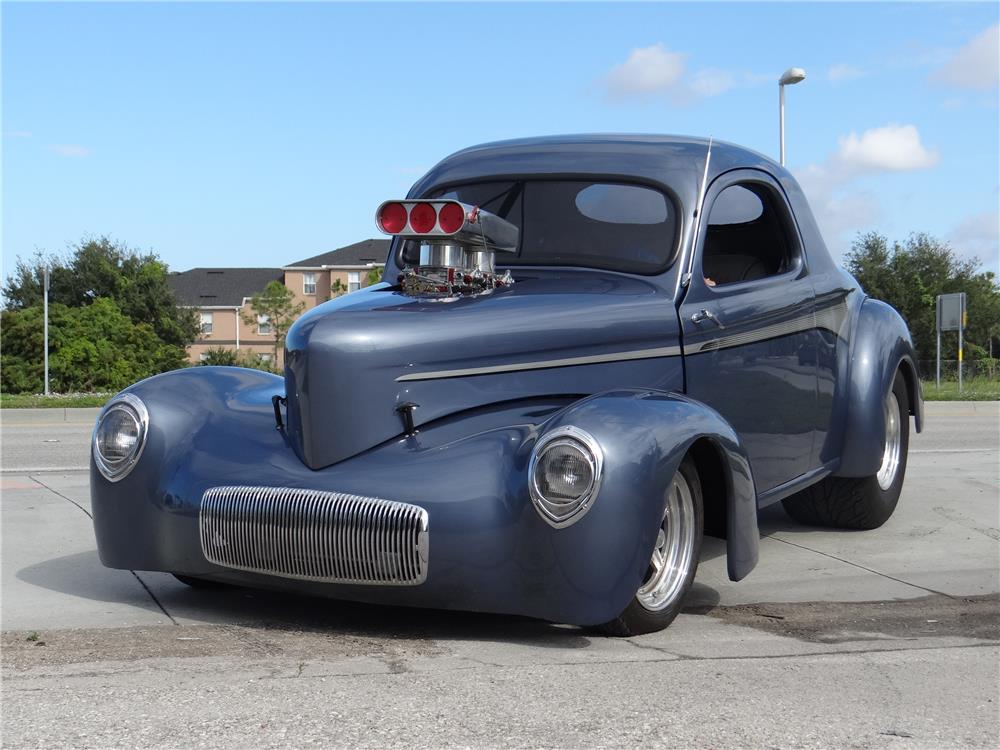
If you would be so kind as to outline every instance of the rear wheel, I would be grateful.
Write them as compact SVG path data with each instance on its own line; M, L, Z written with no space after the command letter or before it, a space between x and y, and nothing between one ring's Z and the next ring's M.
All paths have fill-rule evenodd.
M690 587L697 569L703 532L703 503L701 485L693 459L689 456L684 459L673 478L666 494L663 512L649 566L645 577L634 598L620 615L600 628L606 634L618 636L629 636L658 631L668 626L680 611L684 596Z
M890 518L898 502L905 474L908 449L909 428L907 388L902 374L897 372L891 389L883 403L885 415L885 438L882 458L878 471L871 476L858 478L829 477L782 502L787 513L795 520L805 524L862 530L878 528Z

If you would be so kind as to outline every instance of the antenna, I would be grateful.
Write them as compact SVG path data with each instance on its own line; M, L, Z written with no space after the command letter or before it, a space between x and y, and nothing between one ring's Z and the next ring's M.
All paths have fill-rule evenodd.
M691 278L694 257L697 247L699 236L699 228L701 220L707 188L707 181L714 137L710 136L708 143L703 174L700 186L697 204L694 211L693 218L695 223L692 235L691 251L689 253L686 271L681 280L682 286L687 286Z

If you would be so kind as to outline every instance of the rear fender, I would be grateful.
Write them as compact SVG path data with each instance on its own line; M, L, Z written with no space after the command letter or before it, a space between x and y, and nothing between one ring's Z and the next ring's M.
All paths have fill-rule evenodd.
M908 398L907 410L914 418L917 433L923 429L923 398L916 366L916 352L906 323L895 309L881 301L868 298L862 303L853 336L846 392L848 403L842 442L841 461L836 476L863 477L875 474L880 466L884 449L885 422L883 400L891 389L897 371L901 371L907 384Z
M588 397L563 410L543 426L540 437L551 430L570 425L587 431L600 443L605 455L605 473L599 496L588 515L604 516L600 526L609 550L634 546L635 556L631 572L634 581L641 582L646 569L663 509L665 491L683 459L696 443L707 443L714 451L724 476L727 542L727 563L730 580L740 580L752 570L758 559L758 534L755 489L747 455L735 431L716 411L702 403L678 394L644 390L617 390ZM572 534L565 534L567 543L579 544Z

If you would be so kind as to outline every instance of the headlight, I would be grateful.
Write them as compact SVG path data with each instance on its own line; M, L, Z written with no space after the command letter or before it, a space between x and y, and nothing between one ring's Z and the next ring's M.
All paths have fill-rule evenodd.
M598 491L601 480L603 461L603 454L599 444L591 435L577 428L566 426L555 430L542 438L534 448L529 465L529 491L533 502L542 517L549 523L557 528L572 524L586 513Z
M105 478L113 482L118 481L126 476L136 464L142 452L148 428L148 412L140 399L131 394L121 394L105 407L98 420L94 430L92 451L96 465Z

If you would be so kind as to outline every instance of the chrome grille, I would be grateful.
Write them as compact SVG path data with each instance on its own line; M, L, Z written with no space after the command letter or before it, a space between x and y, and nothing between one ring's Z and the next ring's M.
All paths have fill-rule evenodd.
M426 580L428 555L428 518L425 510L414 505L327 491L269 487L226 486L207 489L203 496L199 514L200 542L206 559L220 566L252 572L321 582L389 585L416 585Z

